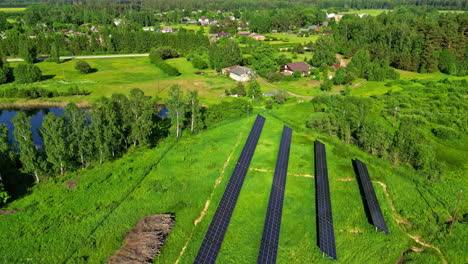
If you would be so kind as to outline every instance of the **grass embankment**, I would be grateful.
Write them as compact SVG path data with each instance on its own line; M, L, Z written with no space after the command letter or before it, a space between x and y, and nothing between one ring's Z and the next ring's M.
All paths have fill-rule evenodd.
M183 75L176 77L168 76L149 62L148 58L144 57L137 57L135 58L120 58L86 59L87 62L98 71L88 74L81 74L74 69L76 61L72 60L59 64L48 62L41 62L36 64L42 71L45 80L37 83L22 85L12 83L3 85L0 87L40 87L53 90L68 89L66 88L76 86L91 93L87 96L76 96L58 97L47 99L30 100L22 99L0 99L0 103L27 102L37 104L42 101L51 102L72 102L93 101L102 96L110 96L115 93L128 94L132 88L138 88L144 91L146 95L157 96L163 98L167 96L170 87L175 84L180 85L182 90L186 91L196 89L199 91L200 98L203 103L211 103L220 101L219 96L224 93L224 89L229 89L236 85L234 81L224 76L219 75L213 70L203 70L206 74L201 76L194 73L200 71L192 67L191 63L184 58L171 59L166 62L176 67ZM14 67L20 63L10 63Z
M117 161L98 166L35 186L31 194L8 205L7 209L18 208L20 212L0 217L0 241L1 261L10 263L21 262L48 263L62 262L70 258L73 263L94 263L103 262L122 245L125 234L142 216L163 213L175 214L176 224L156 263L173 263L178 259L183 247L187 245L179 263L192 263L225 188L254 120L253 116L248 119L239 120L182 140L163 157L164 153L173 142L164 142L156 148L129 154ZM339 263L395 263L401 254L413 246L422 247L402 232L408 229L413 234L423 235L422 240L433 238L431 233L419 233L427 230L395 223L399 216L411 221L419 219L422 211L450 209L439 207L437 198L425 197L431 205L421 198L426 187L416 185L412 170L392 167L389 163L366 154L356 148L328 138L322 138L326 142L332 203ZM315 204L313 149L313 137L303 132L304 113L310 110L310 103L306 103L273 111L278 115L296 123L292 143L279 248L278 263L294 263L327 262L316 245ZM268 114L266 122L218 258L218 263L251 263L256 261L281 134L282 123ZM397 209L394 213L390 202L379 183L374 186L391 234L387 235L375 231L367 221L351 162L356 157L367 163L372 179L385 183ZM451 263L456 263L463 251L463 242L450 242L443 251ZM423 263L439 262L439 256L434 249L424 248L424 252L412 257ZM460 241L467 230L463 224L454 225L454 241ZM68 189L63 184L72 179L81 180L73 191ZM204 217L199 218L209 198L210 202ZM196 218L202 221L195 226ZM453 188L444 197L449 197Z

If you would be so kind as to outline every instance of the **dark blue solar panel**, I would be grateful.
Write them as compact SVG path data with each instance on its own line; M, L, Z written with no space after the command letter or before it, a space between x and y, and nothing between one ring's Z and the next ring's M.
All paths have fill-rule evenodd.
M292 131L289 127L285 126L284 125L283 132L277 159L273 182L272 184L267 212L265 220L262 238L257 263L276 263L277 251L279 239L283 203L289 157Z
M358 175L358 181L361 189L364 193L365 206L366 206L371 217L372 224L376 227L388 234L389 232L385 221L377 198L366 166L364 163L356 159L357 160L353 160L353 164Z
M213 218L194 262L195 263L215 263L218 254L228 226L241 189L246 174L256 147L265 121L264 117L258 115L240 156L220 202Z
M315 141L315 170L316 192L316 212L318 231L318 243L321 251L325 253L334 259L337 259L332 214L330 195L328 177L328 172L326 158L325 145L318 141Z

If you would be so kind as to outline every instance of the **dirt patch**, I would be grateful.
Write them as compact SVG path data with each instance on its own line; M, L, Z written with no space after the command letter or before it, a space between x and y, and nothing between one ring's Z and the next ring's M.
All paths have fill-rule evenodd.
M0 210L0 216L3 215L9 215L20 211L20 210L16 208L12 210Z
M152 263L152 261L159 253L174 225L174 217L169 214L157 214L159 215L146 216L141 219L132 230L130 230L126 237L124 246L108 259L107 263L111 264L124 263Z
M203 86L206 85L202 82L199 82L197 81L193 83L195 86Z
M342 232L357 233L363 233L363 231L359 230L345 230L341 229L338 231Z
M74 179L72 180L71 180L65 183L65 187L69 189L70 190L74 190L74 189L76 186L80 181L79 179Z
M336 180L340 181L345 182L353 181L355 179L349 178L340 178Z

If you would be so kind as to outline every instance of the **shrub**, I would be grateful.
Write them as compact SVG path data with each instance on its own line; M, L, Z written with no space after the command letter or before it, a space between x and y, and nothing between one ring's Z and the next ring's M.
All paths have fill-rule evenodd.
M21 83L31 83L36 82L41 80L42 74L41 70L36 65L30 64L19 64L14 70L14 77L16 82Z
M75 69L79 71L80 73L85 74L90 73L92 69L91 67L86 61L82 60L78 60L75 65Z
M174 49L170 47L161 47L159 48L153 48L151 51L152 54L157 54L161 58L164 60L173 58L177 58L179 57L179 53Z
M330 91L332 87L332 82L333 84L332 80L327 80L329 79L325 80L322 84L321 82L320 89L323 91Z
M274 99L276 103L281 104L283 104L286 100L287 102L288 97L288 93L284 90L277 90L272 98Z
M295 71L293 74L294 78L300 78L302 76L302 72L300 71Z
M460 138L460 134L458 132L451 128L447 127L438 127L432 129L432 133L437 137L443 139L451 140L452 139L458 139Z
M154 53L153 50L150 54L149 59L150 57L150 62L152 63L159 68L168 75L171 76L177 76L181 75L177 68L174 67L165 62L159 55L160 54Z
M204 69L208 68L208 63L199 56L194 56L192 60L192 64L194 68L200 69Z

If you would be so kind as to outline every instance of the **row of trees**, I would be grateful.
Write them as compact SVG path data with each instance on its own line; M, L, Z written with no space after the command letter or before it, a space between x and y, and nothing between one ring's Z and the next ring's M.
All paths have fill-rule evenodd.
M174 48L183 55L195 48L208 46L209 42L208 38L203 33L180 30L177 34L168 34L142 31L141 28L135 28L123 26L113 29L103 30L100 32L95 32L91 34L71 35L67 35L52 32L39 34L34 38L30 38L25 34L19 31L9 31L4 39L0 38L0 49L5 56L10 56L23 58L27 62L32 62L36 58L38 54L50 54L52 58L57 58L60 56L68 55L114 53L140 53L149 52L152 47L161 47L168 46Z
M94 6L94 9L88 9L98 11L104 9L102 5L111 10L116 10L121 12L130 9L136 10L157 9L166 11L177 9L184 9L189 11L200 9L216 10L221 9L221 10L250 9L272 9L297 5L314 6L321 8L331 8L329 7L364 9L379 9L394 8L403 5L407 5L430 6L442 9L455 10L465 10L468 8L466 2L459 0L445 1L447 0L322 0L318 1L296 0L287 1L281 0L265 1L267 0L240 0L205 1L183 0L175 2L171 2L160 0L155 0L139 1L137 0L125 1L126 4L117 4L112 0L83 0L79 3L90 6ZM32 4L63 5L68 5L76 2L69 0L4 0L0 5L5 7L14 6L26 6ZM86 15L91 17L91 14Z
M75 104L71 103L65 107L63 116L57 116L52 113L45 115L40 131L44 144L42 149L38 149L33 141L31 127L31 117L21 110L13 119L14 129L13 134L18 146L9 146L9 149L16 147L23 172L33 175L38 183L42 175L59 173L63 175L67 171L85 167L95 163L100 163L121 156L130 147L154 145L160 137L166 135L164 123L157 115L155 101L146 95L141 90L133 89L128 97L123 95L114 95L110 98L101 98L87 111L78 108ZM10 152L1 152L2 156ZM3 138L2 144L8 142Z

